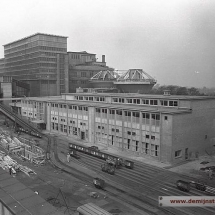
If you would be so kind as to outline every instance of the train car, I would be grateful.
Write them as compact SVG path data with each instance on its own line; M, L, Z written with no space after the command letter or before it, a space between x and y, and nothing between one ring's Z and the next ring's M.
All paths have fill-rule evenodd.
M129 160L125 160L124 164L126 168L133 169L134 167L134 162Z
M102 152L98 150L98 147L94 146L88 147L80 144L70 143L69 146L69 150L74 149L83 153L85 153L98 158L102 159L106 161L107 160L114 160L118 168L122 167L124 164L123 159L119 157ZM133 165L132 161L127 161L125 166L129 168L133 168L134 163Z
M204 183L191 181L190 184L192 185L197 189L202 191L206 191L206 185Z
M178 189L179 189L185 192L189 192L191 188L190 183L191 182L187 182L182 180L178 180L176 183Z

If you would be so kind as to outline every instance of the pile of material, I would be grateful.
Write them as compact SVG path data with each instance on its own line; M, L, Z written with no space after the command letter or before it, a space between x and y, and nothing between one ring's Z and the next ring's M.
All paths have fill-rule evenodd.
M5 170L9 172L10 168L11 168L13 174L16 174L16 172L21 171L28 175L29 177L30 175L31 174L36 174L33 170L27 167L20 164L19 164L9 156L4 153L5 152L0 151L0 167Z

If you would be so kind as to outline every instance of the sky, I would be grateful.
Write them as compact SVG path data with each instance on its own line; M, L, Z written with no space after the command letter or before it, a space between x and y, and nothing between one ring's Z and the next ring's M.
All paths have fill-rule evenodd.
M107 65L118 70L138 69L142 69L156 79L158 84L163 85L176 85L188 87L215 87L215 0L77 0L0 0L0 45L0 58L4 58L4 49L3 45L39 32L64 36L68 36L67 43L67 51L85 51L95 54L100 62L103 54L106 58Z

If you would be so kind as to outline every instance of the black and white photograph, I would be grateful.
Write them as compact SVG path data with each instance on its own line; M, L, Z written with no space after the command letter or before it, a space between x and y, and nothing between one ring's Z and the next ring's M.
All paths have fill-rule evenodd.
M215 215L215 31L215 0L31 0L0 0L0 7L0 191L0 215Z

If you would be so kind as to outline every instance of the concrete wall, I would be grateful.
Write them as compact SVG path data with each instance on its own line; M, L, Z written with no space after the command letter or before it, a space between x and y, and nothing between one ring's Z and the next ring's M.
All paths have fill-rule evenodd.
M50 131L51 129L51 103L47 103L46 106L47 104L46 111L46 118L44 119L48 120L46 122L46 130Z
M46 80L48 81L42 81L40 85L40 92L42 96L52 96L56 95L57 91L56 82L56 80L54 84L52 81L50 81Z
M171 152L172 144L172 138L173 120L173 116L169 114L161 114L160 127L160 161L165 162L171 162L172 158ZM167 119L164 118L167 117Z
M34 80L36 81L26 81L26 84L27 82L30 86L30 96L32 97L36 97L40 96L40 81L38 80Z
M89 114L89 135L88 133L89 137L89 142L93 144L95 143L95 111L94 107L90 107L88 108Z
M211 100L206 101L202 100L192 101L192 112L189 114L183 114L174 115L173 124L173 129L172 150L172 154L173 162L178 162L185 159L185 149L188 148L188 154L189 158L193 158L199 155L205 154L205 150L211 147L215 144L214 142L215 136L215 110L211 107L215 107L215 101ZM182 150L182 156L179 158L175 158L175 151Z
M1 83L1 90L3 94L3 97L6 98L11 98L12 96L12 83Z

